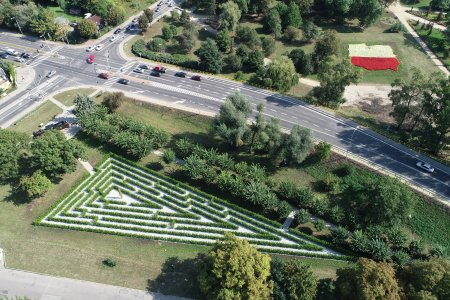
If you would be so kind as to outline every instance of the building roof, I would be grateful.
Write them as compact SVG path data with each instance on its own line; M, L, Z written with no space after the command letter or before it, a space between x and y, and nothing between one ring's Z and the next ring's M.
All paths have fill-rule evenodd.
M98 25L100 25L102 22L102 18L100 16L94 15L88 18L87 19L87 20L91 20L92 21Z

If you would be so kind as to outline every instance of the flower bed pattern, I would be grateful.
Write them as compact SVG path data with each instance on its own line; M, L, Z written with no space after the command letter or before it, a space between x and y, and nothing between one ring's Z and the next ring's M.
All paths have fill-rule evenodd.
M386 70L390 69L396 71L398 70L399 62L390 46L380 45L368 46L365 44L349 44L349 55L351 59L351 63L356 66L358 66L368 70Z
M197 190L158 173L141 167L115 156L107 158L97 169L95 173L83 180L64 197L53 205L36 223L38 225L135 237L175 242L209 245L222 238L225 232L231 232L239 237L248 239L251 244L266 252L330 258L346 260L350 258L328 248L326 243L295 231L287 231L278 223Z

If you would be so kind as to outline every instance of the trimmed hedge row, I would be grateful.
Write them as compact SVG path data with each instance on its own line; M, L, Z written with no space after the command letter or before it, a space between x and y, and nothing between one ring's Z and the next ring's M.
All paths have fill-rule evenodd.
M168 226L167 224L163 224L151 223L135 220L125 219L111 217L105 216L101 218L104 221L120 223L137 225L162 228L167 228Z

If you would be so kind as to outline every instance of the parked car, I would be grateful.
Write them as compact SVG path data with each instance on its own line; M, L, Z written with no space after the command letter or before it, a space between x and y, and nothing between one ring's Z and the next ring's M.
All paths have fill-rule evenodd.
M114 34L118 34L121 33L122 29L121 28L117 28L114 32Z
M69 123L66 121L61 121L47 125L44 129L47 130L55 129L56 130L60 130L65 129L70 127L70 123Z
M18 56L19 54L19 52L11 48L7 48L9 49L6 49L6 53L13 56Z
M157 7L155 10L155 12L159 12L160 11L160 7Z
M97 47L94 45L90 46L85 50L88 52L94 51L93 50Z
M117 38L117 37L118 36L114 35L110 37L112 38L109 39L110 42L114 42Z
M143 69L139 68L136 68L132 70L135 72L138 73L143 73Z
M98 44L95 48L96 51L100 51L102 48L103 50L104 44Z
M136 18L135 17L132 21L133 24L137 24L138 23L138 19Z
M27 59L31 58L31 54L24 52L23 52L20 57L25 58L23 59Z
M434 171L434 166L433 168L430 164L423 162L420 161L416 163L416 166L423 170L428 171L426 172L433 173Z
M105 79L109 79L110 78L110 74L108 73L107 73L103 72L105 73L100 73L98 76L101 78Z
M128 85L129 84L129 80L125 79L121 78L123 79L119 79L117 82L121 84Z
M175 75L176 77L180 77L185 78L187 74L186 72L179 72L175 73Z
M33 138L36 138L42 135L45 131L46 130L41 129L40 130L33 132Z
M94 63L94 55L89 55L89 57L87 59L87 63L91 64Z
M197 75L195 75L191 77L191 79L197 81L201 81L202 77L201 79L201 76Z
M46 77L49 78L50 78L56 74L56 72L57 71L53 70L49 72Z
M168 68L162 67L158 65L159 66L155 66L153 69L153 71L156 71L160 73L165 73L167 69Z
M153 71L149 74L152 76L156 77L160 77L161 76L160 72L156 71Z
M70 26L75 28L76 27L80 24L76 22L72 22L70 25Z
M148 68L149 70L149 66L145 64L140 64L138 67L138 68L147 70Z

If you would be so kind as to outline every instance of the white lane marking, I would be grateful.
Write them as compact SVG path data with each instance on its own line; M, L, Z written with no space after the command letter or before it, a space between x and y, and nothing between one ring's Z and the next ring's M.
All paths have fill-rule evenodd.
M182 104L187 100L178 100L180 101L175 101L174 104Z

